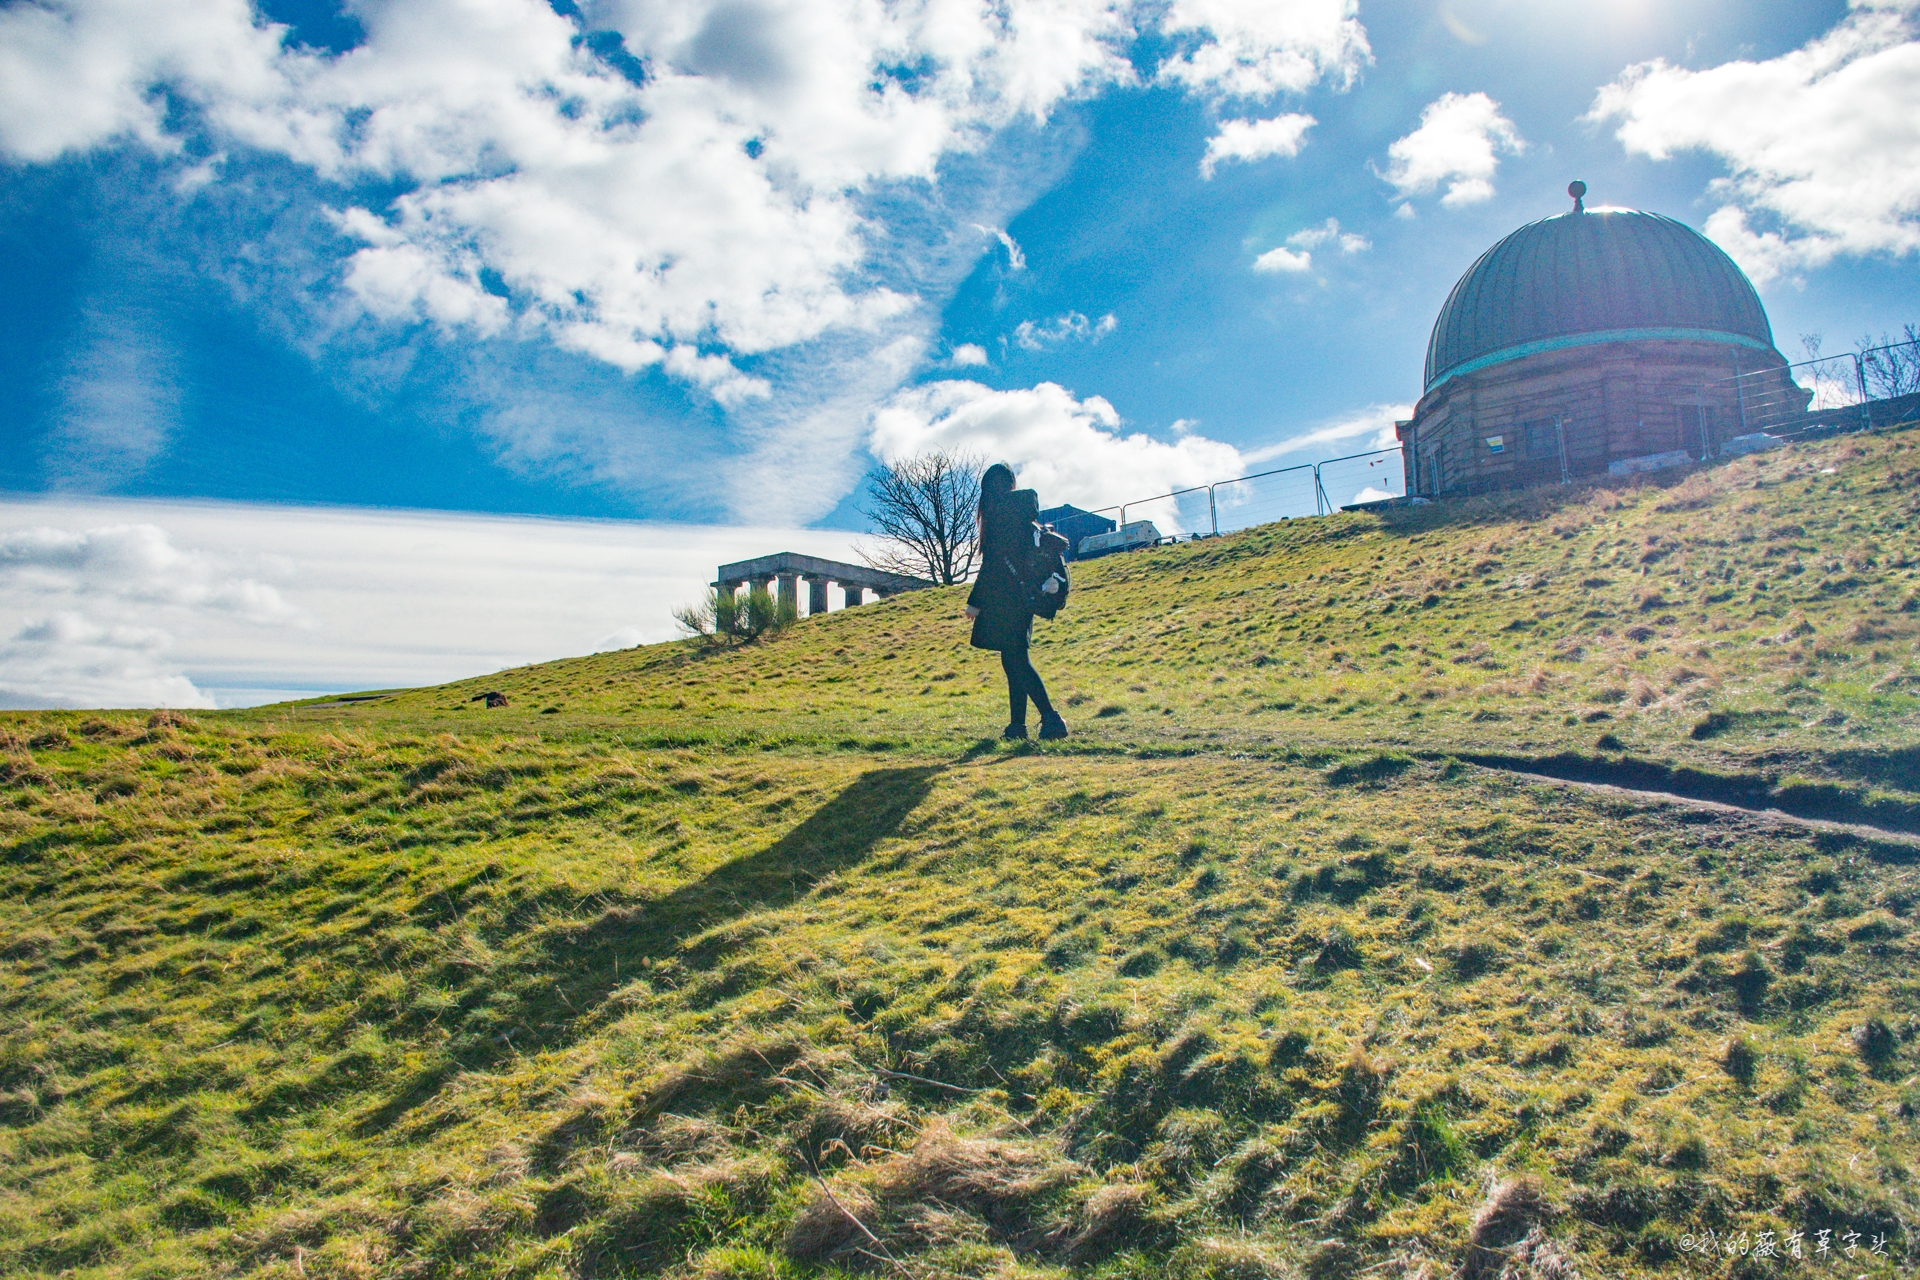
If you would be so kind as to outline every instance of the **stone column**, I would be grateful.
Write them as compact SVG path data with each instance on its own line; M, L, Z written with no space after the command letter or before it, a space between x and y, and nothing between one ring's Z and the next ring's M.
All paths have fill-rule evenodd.
M828 612L827 580L821 577L810 576L806 578L808 603L807 607L808 617Z
M853 607L864 603L864 590L861 586L850 583L842 582L841 585L844 593L845 607Z
M777 589L777 602L783 608L798 611L798 579L796 574L787 573L778 575L776 579Z

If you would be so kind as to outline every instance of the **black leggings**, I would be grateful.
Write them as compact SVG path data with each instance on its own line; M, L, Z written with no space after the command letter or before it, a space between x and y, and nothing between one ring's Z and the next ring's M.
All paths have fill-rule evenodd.
M1026 721L1026 702L1030 698L1043 719L1054 717L1055 713L1042 680L1030 662L1028 649L1024 646L1002 650L1002 665L1007 678L1010 710L1010 724L1023 726Z

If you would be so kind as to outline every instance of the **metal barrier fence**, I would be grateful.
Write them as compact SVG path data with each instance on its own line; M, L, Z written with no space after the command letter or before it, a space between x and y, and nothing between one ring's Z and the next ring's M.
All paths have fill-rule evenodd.
M1120 525L1150 519L1163 534L1212 536L1287 518L1328 514L1354 502L1403 496L1406 491L1401 451L1397 446L1261 472L1096 509L1093 514L1112 515Z
M1895 415L1876 407L1909 408L1898 403L1920 393L1920 337L1910 337L1907 341L1743 373L1720 384L1732 388L1740 435L1760 433L1786 438L1829 431L1870 429Z
M1920 333L1914 325L1907 325L1907 340L1863 350L1859 353L1861 376L1871 395L1876 399L1895 400L1920 393Z
M1909 326L1907 341L1745 373L1722 383L1732 388L1740 435L1759 433L1785 438L1825 432L1859 430L1920 417L1920 336ZM1212 536L1282 519L1329 514L1355 502L1405 496L1407 489L1401 450L1397 446L1261 472L1096 509L1092 514L1113 516L1120 525L1148 519L1165 535ZM1703 407L1698 424L1703 459L1714 454L1713 431ZM1569 479L1563 444L1557 474L1562 483Z

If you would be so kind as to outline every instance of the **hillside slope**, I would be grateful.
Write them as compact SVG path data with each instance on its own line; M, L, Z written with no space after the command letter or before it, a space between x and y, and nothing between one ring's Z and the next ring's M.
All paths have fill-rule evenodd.
M1035 657L1075 727L1066 743L1005 745L997 663L965 648L957 591L930 591L822 618L740 648L656 645L374 699L198 715L14 714L0 718L0 1273L93 1276L1150 1275L1399 1276L1908 1275L1915 1255L1920 871L1920 432L1812 444L1704 470L1669 487L1554 490L1394 513L1301 521L1082 566L1068 614L1038 633Z

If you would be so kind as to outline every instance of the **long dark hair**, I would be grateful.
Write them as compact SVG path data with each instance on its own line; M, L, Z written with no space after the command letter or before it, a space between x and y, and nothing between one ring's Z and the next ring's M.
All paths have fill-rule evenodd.
M1015 477L1011 467L1004 463L994 463L982 474L977 512L977 528L983 532L999 507L1003 505L1015 488Z
M1007 497L1016 487L1015 475L1011 467L1004 463L995 463L986 469L981 478L979 507L983 514L993 506Z

